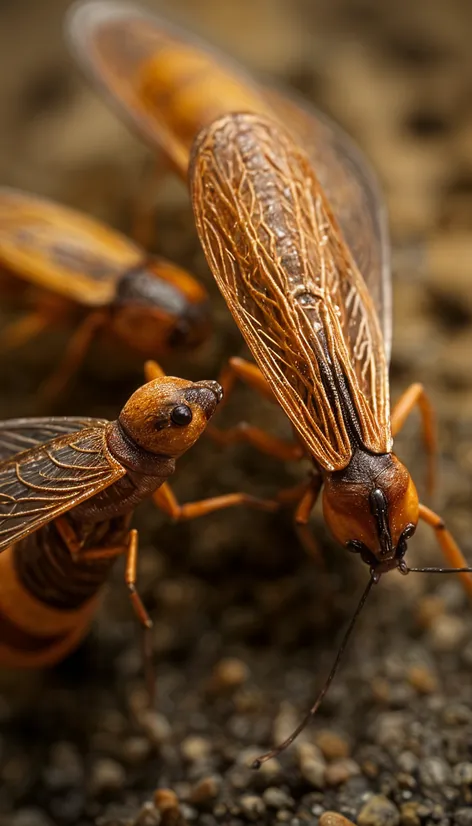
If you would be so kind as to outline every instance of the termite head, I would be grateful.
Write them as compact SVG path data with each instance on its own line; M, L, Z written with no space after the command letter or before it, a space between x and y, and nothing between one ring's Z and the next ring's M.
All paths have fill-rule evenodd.
M404 465L392 454L377 456L358 450L346 469L327 476L323 494L323 508L326 521L336 539L353 552L359 553L364 562L378 575L394 568L404 569L403 558L407 549L407 541L414 533L418 520L418 495L410 475Z
M215 381L192 382L172 377L162 377L149 382L137 390L128 401L121 412L118 421L126 436L147 452L160 456L176 458L191 447L203 432L223 396L223 391L220 385Z
M145 357L158 356L170 351L197 346L207 337L210 325L209 305L205 291L188 273L160 259L156 259L125 272L118 283L112 311L112 326L115 333L133 349Z

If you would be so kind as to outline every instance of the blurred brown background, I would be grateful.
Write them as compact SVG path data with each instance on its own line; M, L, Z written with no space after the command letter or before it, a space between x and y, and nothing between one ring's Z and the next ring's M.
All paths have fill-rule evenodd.
M160 816L152 802L155 788L169 785L180 795L182 823L316 823L325 808L336 808L365 826L470 825L472 771L471 610L457 582L391 575L370 602L348 660L319 719L306 736L305 745L259 776L246 769L247 756L281 735L312 696L332 658L341 620L348 616L365 575L356 561L331 544L317 515L312 524L327 559L327 571L318 571L297 546L287 513L275 518L239 512L174 527L148 507L137 516L145 547L139 582L155 619L160 693L158 713L143 713L138 632L131 617L119 570L93 634L67 664L47 675L3 675L4 695L0 699L0 823L10 826L43 826L93 823L158 825ZM393 240L394 298L393 399L413 380L424 381L438 410L441 451L439 507L472 561L472 49L472 4L467 0L200 0L148 1L146 5L197 31L257 71L292 85L355 137L379 175L388 202ZM62 40L63 0L2 0L0 7L0 182L69 202L126 230L131 197L148 153L82 79ZM285 468L237 447L222 455L206 441L185 458L176 475L176 489L184 500L240 488L266 494L297 479L303 469ZM73 387L58 405L59 412L115 415L127 394L140 381L139 363L97 345ZM65 339L56 333L2 360L0 414L12 416L34 412L38 377L46 376ZM189 267L212 286L195 237L185 190L167 178L158 197L157 249ZM226 356L242 350L240 338L214 289L215 335L199 354L164 364L169 371L191 376L216 376ZM225 415L227 423L244 417L284 432L283 416L242 389ZM413 417L397 447L421 487L423 464L417 420ZM228 655L236 659L240 682L232 688L207 689L211 672ZM412 558L425 564L441 559L427 530L420 530L412 543ZM319 750L320 732L327 729L338 745ZM209 776L216 779L208 797L195 791Z

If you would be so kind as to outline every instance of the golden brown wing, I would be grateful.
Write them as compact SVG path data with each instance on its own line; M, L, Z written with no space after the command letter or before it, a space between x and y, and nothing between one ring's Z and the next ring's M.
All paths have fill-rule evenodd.
M202 133L195 145L190 170L193 205L198 231L210 268L254 356L278 400L316 461L327 470L341 469L349 463L356 442L377 454L391 450L387 369L379 321L365 283L348 250L308 158L276 123L252 114L236 114L221 118Z
M47 443L22 452L0 463L0 550L43 526L61 514L88 499L126 474L125 468L111 456L106 446L105 433L106 421L96 419L94 424L76 432L58 436ZM14 421L5 424L13 432ZM24 434L26 430L24 426L18 429Z
M266 87L264 94L274 113L308 155L316 175L324 191L354 260L365 281L376 308L383 335L386 358L390 360L392 329L390 244L386 209L376 177L363 155L346 133L324 115L288 93Z
M80 213L50 201L9 188L0 188L0 265L39 286L84 305L95 306L104 306L114 299L117 281L125 271L139 264L144 259L142 250L119 233Z
M17 459L19 454L50 441L59 436L74 433L86 428L105 425L107 421L94 418L67 416L69 417L44 417L15 419L0 421L0 464L15 455Z

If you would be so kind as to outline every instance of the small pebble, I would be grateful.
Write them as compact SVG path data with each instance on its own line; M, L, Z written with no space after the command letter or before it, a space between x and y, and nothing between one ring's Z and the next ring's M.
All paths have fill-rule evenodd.
M265 804L262 798L256 795L244 795L240 800L241 811L246 818L251 821L255 821L264 815L266 810Z
M419 778L421 783L428 788L440 788L451 781L450 773L450 769L447 763L440 758L434 757L423 759L419 765Z
M266 789L263 794L263 799L266 806L277 810L286 808L289 809L293 807L294 803L293 800L283 789L273 786Z
M187 762L197 762L206 759L211 751L211 743L204 738L197 736L189 736L182 741L180 748L182 756Z
M213 775L202 779L191 789L188 799L191 804L197 805L203 805L216 798L220 792L221 784L221 777Z
M436 691L438 687L437 679L433 672L425 666L414 666L409 669L408 675L408 679L411 685L421 694L430 694Z
M150 709L147 709L140 712L138 716L138 722L144 732L154 747L159 747L171 738L172 730L167 718L163 715Z
M345 782L351 778L360 774L360 767L356 762L349 758L345 758L334 761L326 767L325 774L325 780L328 786L338 786Z
M325 811L321 816L319 820L319 826L355 826L352 821L340 814L335 812L329 811Z
M132 826L160 826L161 822L161 816L152 802L146 802L141 808L137 816L133 822Z
M138 765L144 762L148 758L151 748L149 740L141 736L135 736L126 739L123 745L121 755L121 759L128 764L134 765Z
M101 758L95 761L88 783L89 790L92 795L98 796L104 793L119 791L125 786L126 780L126 774L124 768L116 761L110 758Z
M454 826L472 826L472 806L460 808L455 811L453 820Z
M421 819L419 811L419 803L416 801L408 801L402 805L400 809L401 819L401 826L421 826Z
M329 730L323 730L318 732L315 738L315 743L320 749L324 757L327 761L348 757L350 750L348 741L345 738L338 734Z
M241 686L248 680L249 674L249 670L246 664L242 660L235 658L224 658L218 662L214 668L208 684L208 690L213 693L218 694L233 691Z
M358 817L358 826L397 826L400 822L400 814L397 808L388 798L383 795L373 795L367 802L360 811Z
M434 650L438 652L447 652L459 649L465 634L466 628L464 620L457 616L444 614L434 620L431 624L429 633L431 645Z
M306 743L300 743L297 747L300 771L302 776L313 788L321 790L325 788L326 784L326 764L321 752L316 746Z
M172 826L183 823L183 819L181 815L180 806L177 796L172 789L158 789L154 794L154 804L161 816L161 826Z
M49 819L49 817L39 809L35 808L24 808L16 811L9 820L10 826L54 826L53 822Z
M452 781L455 786L472 786L472 762L461 762L456 764L453 768L452 773Z

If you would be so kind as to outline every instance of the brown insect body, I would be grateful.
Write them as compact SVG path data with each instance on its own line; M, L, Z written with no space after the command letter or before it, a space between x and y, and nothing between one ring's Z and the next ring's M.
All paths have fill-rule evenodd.
M307 157L276 125L257 116L234 115L215 122L195 144L191 175L192 193L197 226L209 264L258 364L324 480L323 508L328 524L342 543L358 542L372 565L393 566L405 549L406 533L418 520L417 496L408 472L391 453L388 382L382 335L366 285L341 237L340 231Z
M192 382L166 377L151 381L135 392L123 409L117 421L69 419L14 420L1 423L0 435L0 550L6 549L0 556L0 665L30 667L48 665L64 656L84 635L92 618L100 591L116 558L127 550L130 517L136 505L158 490L174 471L176 459L194 443L204 429L221 398L221 387L215 382Z
M111 332L131 349L146 357L161 355L182 347L191 347L203 342L209 331L209 307L206 291L186 272L165 259L148 256L139 246L112 229L80 213L47 200L8 188L0 188L0 265L6 274L19 278L33 291L31 316L21 320L3 333L4 347L14 346L31 338L49 325L75 321L80 323L69 346L62 370L62 381L77 367L93 337L100 330ZM28 328L28 318L33 319Z

